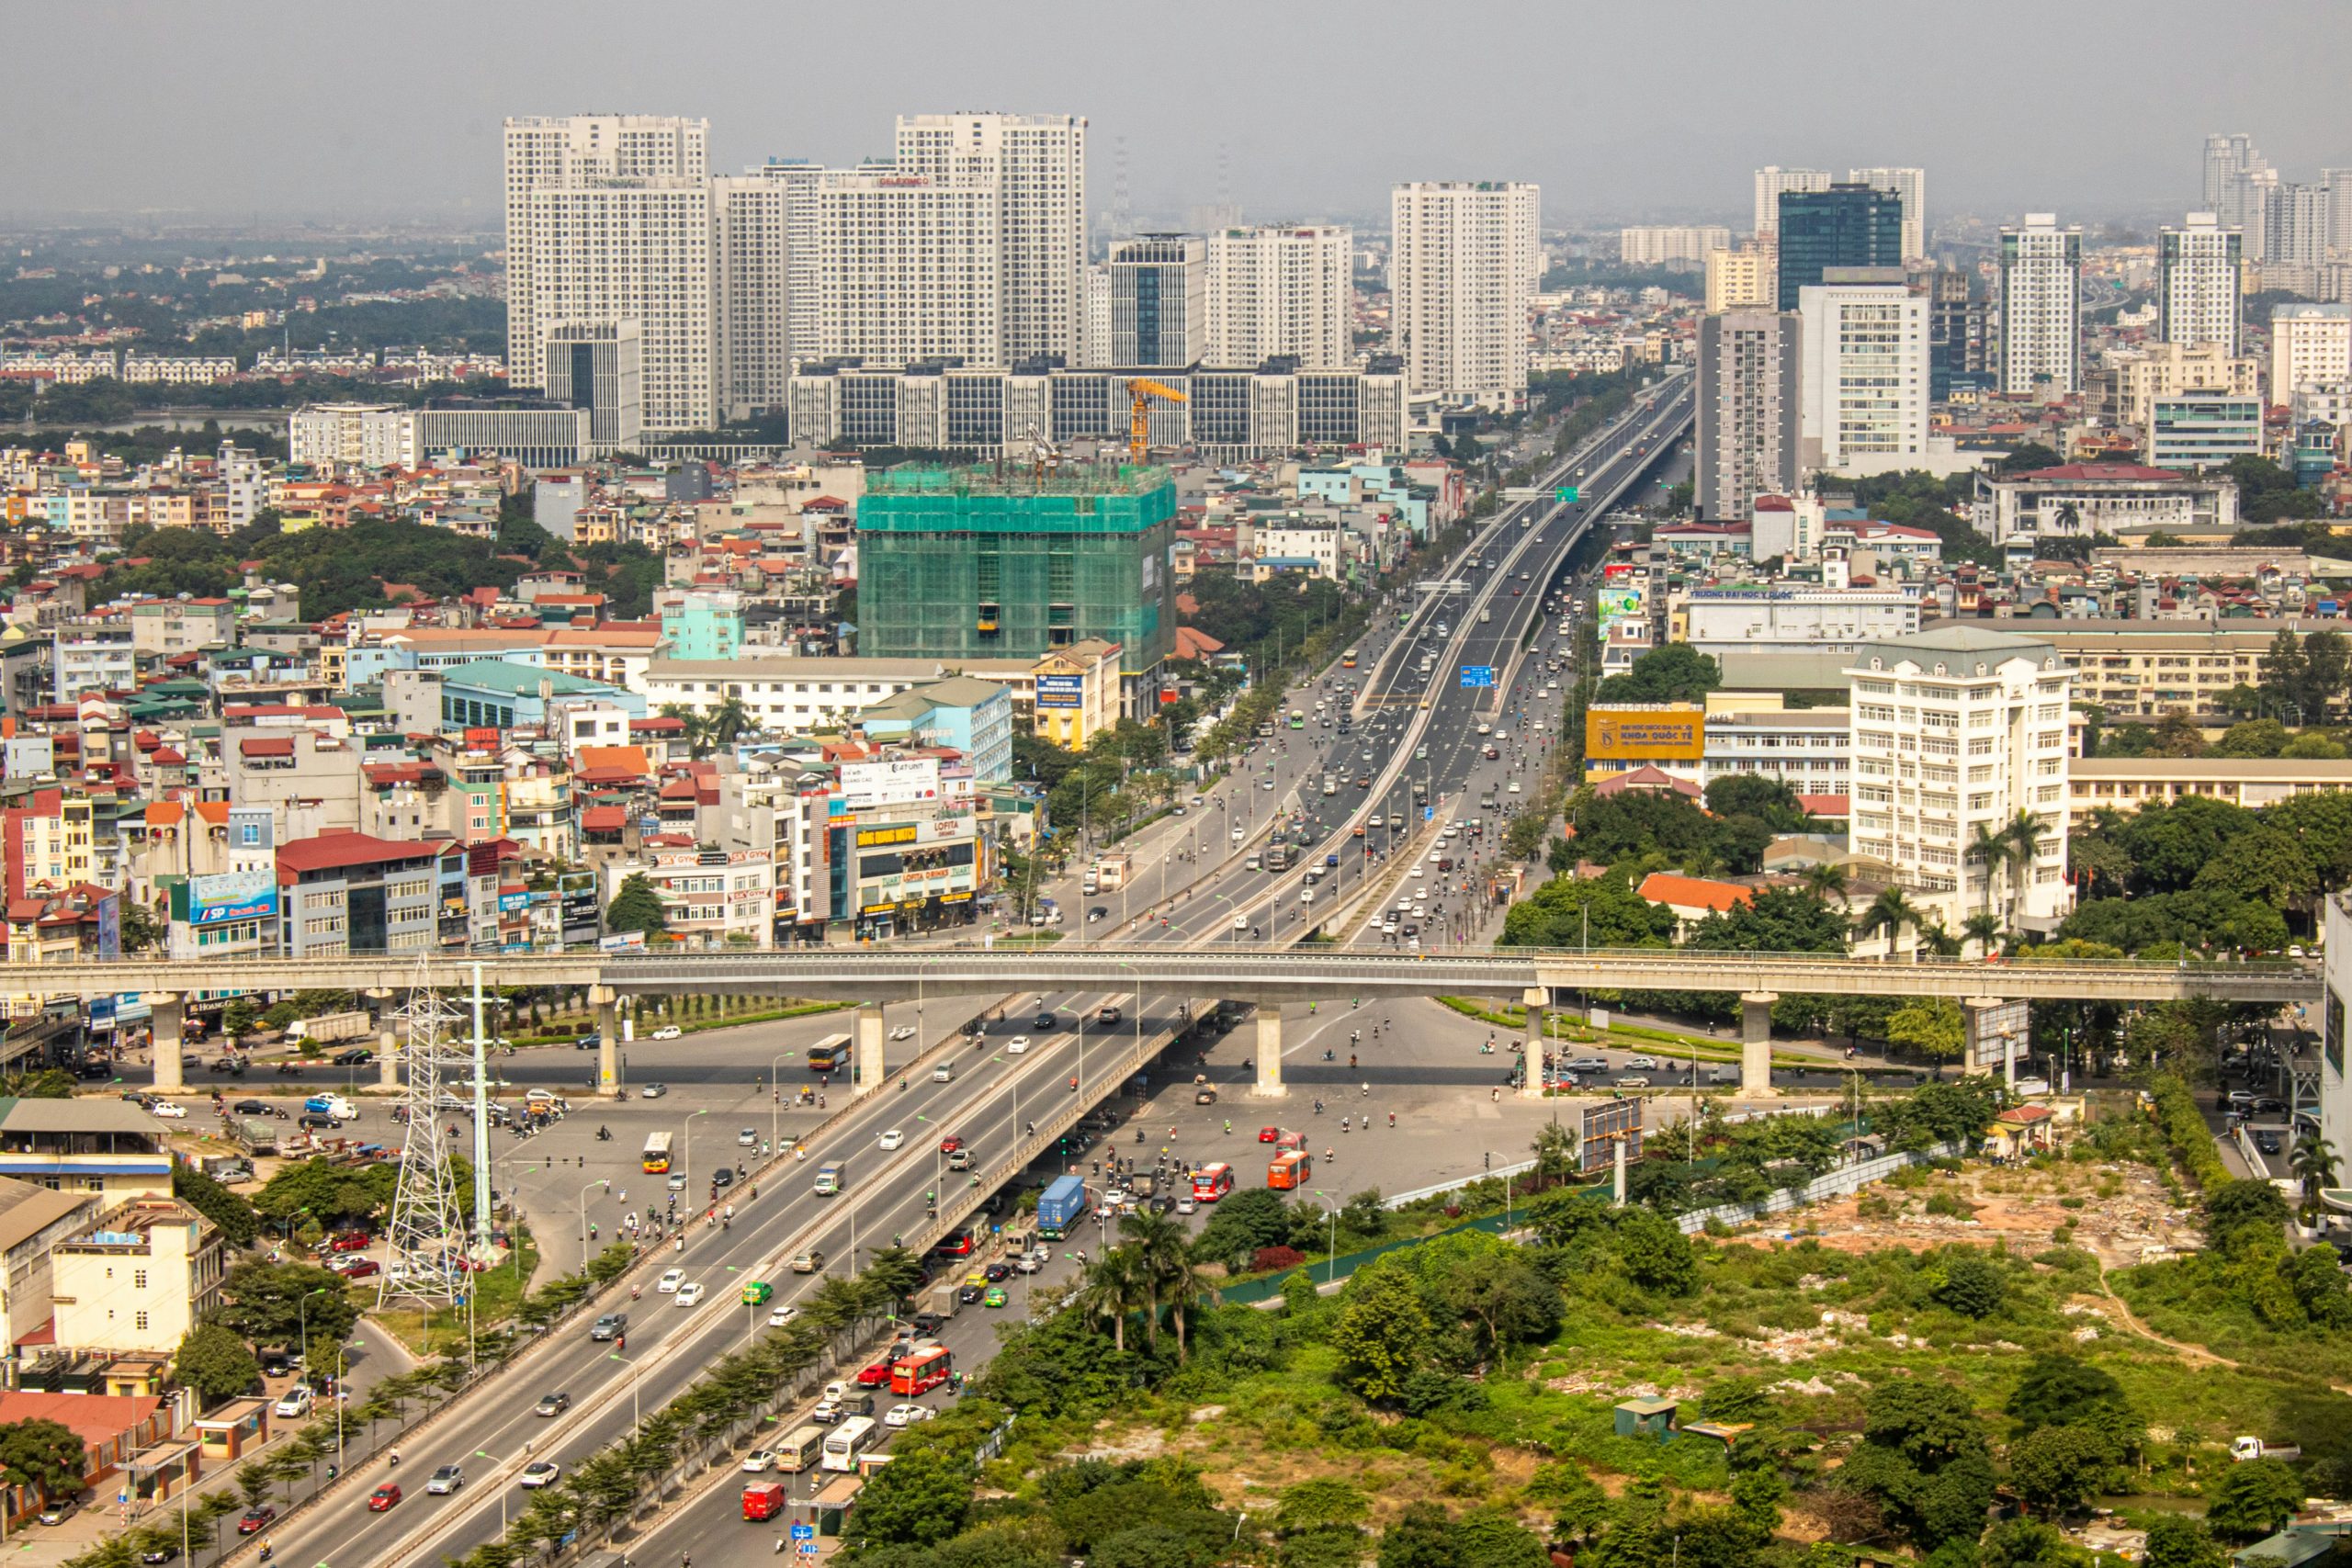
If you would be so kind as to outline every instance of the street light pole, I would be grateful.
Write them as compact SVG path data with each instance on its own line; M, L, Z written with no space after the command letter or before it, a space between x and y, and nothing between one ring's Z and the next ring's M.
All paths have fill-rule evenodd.
M578 1199L580 1224L580 1235L582 1247L582 1268L584 1271L590 1259L588 1224L585 1217L584 1204L586 1193L590 1190L601 1188L609 1188L610 1180L599 1179L583 1185L580 1191Z

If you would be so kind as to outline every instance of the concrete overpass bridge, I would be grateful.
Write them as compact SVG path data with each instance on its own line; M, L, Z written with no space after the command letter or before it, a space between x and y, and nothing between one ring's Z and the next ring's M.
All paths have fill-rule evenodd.
M181 1011L189 995L308 989L353 990L386 1006L416 985L460 991L479 974L489 986L587 987L601 1022L600 1083L617 1093L617 1002L623 996L771 995L858 1003L855 1057L860 1086L878 1085L888 1074L881 1003L930 998L997 997L1018 991L1162 994L1258 1002L1260 1090L1279 1094L1283 1004L1351 998L1408 998L1451 995L1504 999L1529 1009L1529 1037L1540 1041L1544 1011L1587 989L1738 993L1743 1003L1744 1082L1752 1090L1769 1087L1769 1008L1781 993L1949 998L1977 1013L2017 1000L2101 1000L2132 1005L2196 998L2285 1006L2319 1000L2317 968L2295 962L2187 964L2104 960L1905 962L1806 953L1703 953L1668 949L1480 949L1408 954L1394 951L1283 949L1244 943L1188 949L1151 946L815 948L650 954L582 953L426 957L385 953L300 958L239 955L190 961L142 957L0 966L0 981L10 995L144 994L153 1012L156 1087L178 1089ZM382 1071L397 1071L388 1048Z

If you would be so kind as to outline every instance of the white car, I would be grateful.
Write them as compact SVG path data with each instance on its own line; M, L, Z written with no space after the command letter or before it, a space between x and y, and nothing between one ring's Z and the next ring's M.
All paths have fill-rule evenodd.
M1030 1049L1031 1042L1027 1035L1016 1035L1010 1040L1005 1047L1007 1054L1017 1055L1025 1054Z
M1187 1194L1179 1198L1175 1206L1175 1213L1181 1215L1188 1215L1196 1212L1197 1206L1195 1200Z
M1231 829L1231 840L1236 843L1241 842L1247 833L1243 827L1238 826Z
M797 1316L799 1309L792 1305L779 1305L772 1312L767 1320L767 1326L779 1327L786 1325Z
M1425 869L1423 865L1417 863L1411 867L1408 874L1411 878L1419 879L1425 875Z
M684 1275L682 1269L673 1268L663 1274L657 1282L656 1290L658 1293L675 1293L684 1282Z
M540 1460L526 1465L521 1473L519 1483L524 1489L538 1489L553 1483L560 1477L560 1467L554 1461Z
M917 1032L912 1025L900 1025L891 1031L888 1037L893 1043L912 1038Z
M1519 780L1515 778L1509 783L1508 793L1515 795L1521 793L1521 787Z
M748 1453L741 1462L741 1469L743 1473L763 1473L771 1469L775 1461L775 1456L771 1450L760 1449Z
M1014 1258L1012 1266L1015 1271L1026 1275L1034 1275L1042 1269L1043 1263L1034 1254L1024 1253Z
M1647 1055L1638 1055L1629 1058L1625 1064L1626 1069L1636 1071L1658 1071L1659 1065L1657 1059Z
M704 1287L698 1282L689 1282L679 1287L675 1294L675 1305L684 1308L689 1308L698 1304L704 1296Z
M903 1427L932 1418L934 1413L931 1407L910 1402L893 1405L884 1416L883 1422L886 1427L896 1428Z
M903 1147L906 1136L901 1129L889 1129L879 1135L878 1147L884 1151L894 1151Z
M1382 934L1390 935L1396 934L1398 928L1396 919L1390 919L1382 920L1380 928Z
M681 1038L683 1033L682 1027L675 1025L666 1025L652 1032L650 1038L656 1040L664 1040Z
M188 1113L184 1106L168 1100L158 1100L150 1107L152 1113L159 1118L171 1119L185 1119Z

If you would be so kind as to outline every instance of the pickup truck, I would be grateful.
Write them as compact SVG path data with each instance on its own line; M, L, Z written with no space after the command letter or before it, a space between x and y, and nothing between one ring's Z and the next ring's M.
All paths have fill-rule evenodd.
M2231 1450L2233 1461L2245 1461L2267 1459L2293 1461L2301 1459L2302 1451L2299 1446L2270 1444L2256 1436L2238 1436L2232 1440Z

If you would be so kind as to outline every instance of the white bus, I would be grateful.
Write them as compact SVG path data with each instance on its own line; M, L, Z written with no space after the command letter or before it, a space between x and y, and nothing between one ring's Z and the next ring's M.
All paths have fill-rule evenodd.
M854 1472L861 1455L879 1440L881 1429L874 1417L861 1416L849 1418L825 1437L820 1465L823 1471Z

